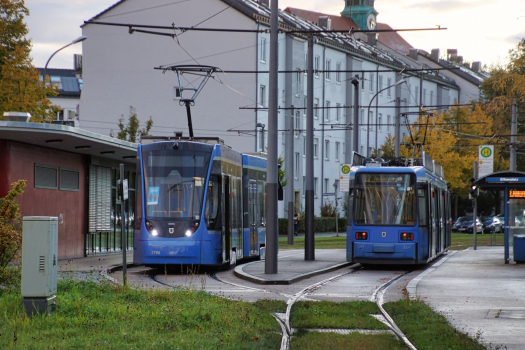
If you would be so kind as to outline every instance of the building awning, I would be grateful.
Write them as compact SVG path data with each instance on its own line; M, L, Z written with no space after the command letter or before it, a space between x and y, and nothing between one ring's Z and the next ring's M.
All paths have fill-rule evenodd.
M135 163L138 144L125 141L119 139L70 126L42 123L4 121L0 121L0 140L7 140L19 142L47 148L80 154L96 156L115 160Z

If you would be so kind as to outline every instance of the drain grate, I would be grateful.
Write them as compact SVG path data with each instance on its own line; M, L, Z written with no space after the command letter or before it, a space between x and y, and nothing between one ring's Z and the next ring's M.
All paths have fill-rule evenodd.
M525 319L525 309L522 308L518 310L514 309L493 309L489 310L489 313L488 313L486 318L493 318L514 319Z

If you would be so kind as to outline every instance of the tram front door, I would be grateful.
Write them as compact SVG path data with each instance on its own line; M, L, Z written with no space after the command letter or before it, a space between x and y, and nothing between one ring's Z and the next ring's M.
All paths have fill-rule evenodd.
M222 191L223 195L221 196L223 201L222 206L222 228L221 232L222 244L222 250L223 262L227 262L230 260L231 242L231 226L230 221L231 201L230 176L223 176L222 187Z

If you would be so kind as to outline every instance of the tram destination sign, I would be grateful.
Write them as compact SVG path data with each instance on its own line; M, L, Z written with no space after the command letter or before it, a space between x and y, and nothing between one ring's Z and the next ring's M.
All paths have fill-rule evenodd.
M509 191L509 198L514 198L525 199L525 190L516 190L512 189L510 190Z
M478 178L488 175L493 173L494 157L494 145L480 145L478 155Z

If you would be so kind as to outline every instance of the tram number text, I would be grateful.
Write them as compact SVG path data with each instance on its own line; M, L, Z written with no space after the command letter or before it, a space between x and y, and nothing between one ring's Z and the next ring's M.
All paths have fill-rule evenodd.
M404 245L403 248L405 250L410 249L412 248L408 245Z
M160 255L160 251L152 251L152 255Z

